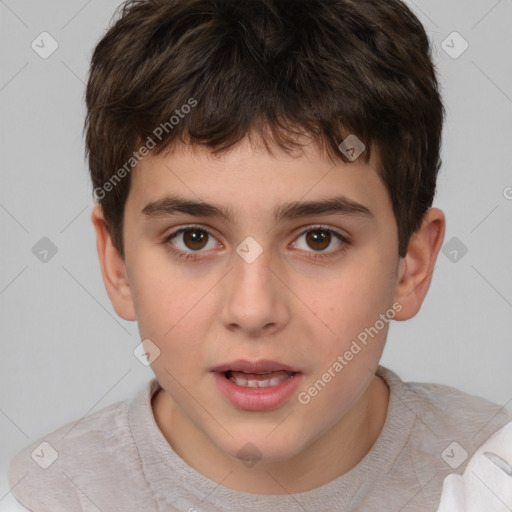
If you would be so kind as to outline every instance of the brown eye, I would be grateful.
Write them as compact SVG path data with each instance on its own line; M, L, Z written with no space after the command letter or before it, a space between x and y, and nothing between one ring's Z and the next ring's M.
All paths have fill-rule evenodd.
M324 230L315 230L307 232L306 237L306 241L310 248L318 251L322 251L326 249L330 244L332 239L331 232Z
M185 253L204 252L209 249L212 249L218 246L217 240L207 230L194 227L186 227L178 230L167 237L166 238L166 242L174 247L180 252Z
M349 240L344 236L336 231L322 226L315 226L303 232L297 237L293 243L294 247L304 252L306 257L318 261L322 259L340 256L347 249L350 244Z
M183 241L187 248L194 250L199 250L204 248L208 239L208 235L205 231L197 229L190 229L183 232Z

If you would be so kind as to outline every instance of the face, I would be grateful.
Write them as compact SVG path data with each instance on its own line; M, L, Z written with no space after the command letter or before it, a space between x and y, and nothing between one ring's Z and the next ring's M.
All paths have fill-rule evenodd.
M349 164L331 162L313 146L305 146L303 154L291 156L278 151L272 156L244 141L229 152L214 158L207 150L179 147L170 154L144 159L134 173L125 211L124 237L126 271L141 339L151 340L147 352L159 353L151 366L172 404L175 421L185 431L194 432L224 454L240 458L250 448L265 462L280 462L300 454L342 421L368 388L382 352L390 320L399 306L394 306L399 263L397 229L388 194L375 169L375 157L367 164L360 158Z

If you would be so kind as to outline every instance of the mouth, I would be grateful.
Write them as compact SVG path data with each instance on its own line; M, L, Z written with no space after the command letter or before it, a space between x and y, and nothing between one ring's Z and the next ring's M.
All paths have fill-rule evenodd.
M227 370L229 371L223 372L225 377L236 385L241 387L250 388L264 388L277 386L286 381L294 376L296 372L291 372L282 370L280 371L271 371L256 373L248 373L239 371Z
M296 368L274 361L263 360L255 362L239 360L212 368L212 372L216 381L218 390L225 399L237 408L246 410L259 411L274 409L280 406L289 399L301 380L302 372Z

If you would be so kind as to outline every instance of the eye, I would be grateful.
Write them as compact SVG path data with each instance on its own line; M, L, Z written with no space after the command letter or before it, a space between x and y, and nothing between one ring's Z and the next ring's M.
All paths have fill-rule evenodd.
M308 257L313 257L315 259L339 254L342 251L347 248L348 242L347 238L334 230L320 226L315 226L310 228L297 237L293 244L296 248L310 252L312 248L314 252ZM327 250L330 246L332 250Z
M332 229L321 226L312 226L297 237L292 244L294 248L297 248L305 252L307 258L315 260L325 259L338 256L346 250L350 244L349 240L340 233ZM186 226L175 231L164 238L164 242L169 252L180 258L187 260L194 260L200 257L201 253L222 245L218 241L208 230L197 226ZM331 246L331 250L327 249Z
M214 248L219 245L215 238L206 230L202 228L191 226L181 228L167 236L165 240L171 247L168 248L173 252L179 253L185 253L184 257L189 253L203 252L203 249L206 250Z

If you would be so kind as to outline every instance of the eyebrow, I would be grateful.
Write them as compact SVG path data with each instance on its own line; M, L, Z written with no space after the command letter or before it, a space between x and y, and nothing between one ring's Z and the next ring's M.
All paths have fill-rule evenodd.
M277 206L274 210L273 215L275 222L311 216L330 214L337 214L355 217L374 217L373 213L365 206L341 196L321 200L302 202L293 202ZM208 203L200 201L196 201L176 196L169 196L149 203L140 212L147 217L164 217L179 214L186 214L199 217L219 217L233 224L235 216L231 208Z

